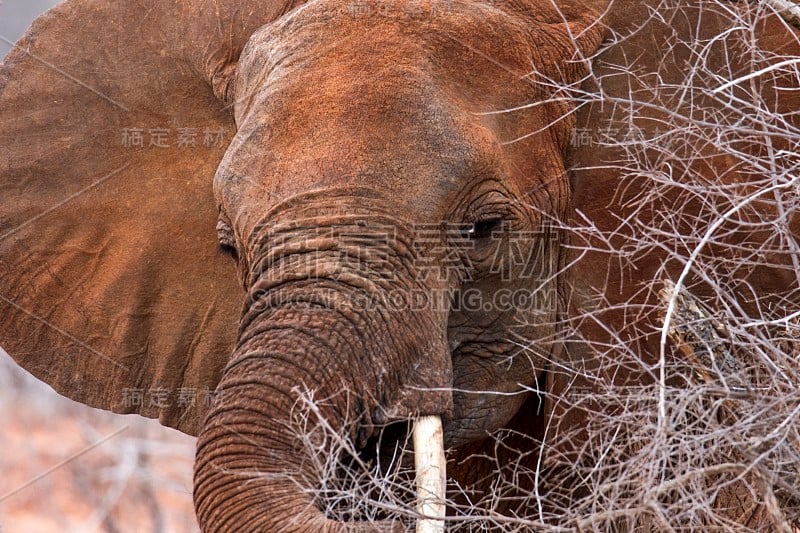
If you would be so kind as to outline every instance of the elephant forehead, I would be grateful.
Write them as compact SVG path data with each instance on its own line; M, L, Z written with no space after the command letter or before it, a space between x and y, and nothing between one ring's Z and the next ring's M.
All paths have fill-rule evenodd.
M470 97L509 95L521 96L518 89L524 89L524 97L532 97L534 72L546 64L552 66L570 58L553 43L543 43L532 29L535 23L482 3L398 1L388 0L373 4L357 0L318 0L304 5L290 15L263 27L251 37L241 56L238 67L237 116L245 115L261 95L270 94L286 80L303 80L306 88L320 99L328 92L340 96L345 87L352 86L361 95L349 94L360 102L393 95L402 96L404 87L418 81L418 87L426 87L434 79L449 82L448 91L455 93L469 93ZM359 10L360 4L365 4L366 14Z
M385 108L376 110L364 102L354 102L345 95L341 99L332 99L330 105L295 110L292 105L283 110L253 116L239 131L219 168L217 184L230 191L237 188L241 197L254 196L268 202L261 207L269 208L282 201L311 190L344 187L356 187L376 191L382 196L427 205L430 216L441 218L445 213L429 211L432 206L446 207L448 197L455 195L468 182L500 171L494 162L494 152L498 144L491 131L479 126L469 128L443 106L440 112L430 100L419 106L405 105L406 109L394 113ZM402 103L391 103L398 108Z
M422 201L429 197L428 205L444 204L443 197L456 193L465 183L499 167L500 143L486 120L455 103L425 70L386 66L378 72L365 71L355 64L350 71L339 64L329 63L274 83L257 98L241 121L237 135L226 155L221 170L229 187L240 177L241 186L260 193L267 191L275 202L312 189L345 186L361 186Z
M255 130L268 137L270 144L285 142L295 145L357 144L360 151L370 151L374 148L391 148L398 140L423 153L451 151L459 145L474 144L469 125L470 121L462 109L455 105L441 89L436 79L422 69L404 66L369 67L368 61L347 65L333 57L311 65L307 70L270 84L269 90L263 92L240 123L240 131L247 132Z
M242 55L236 85L238 134L222 165L218 183L231 188L231 178L242 177L241 185L269 198L271 204L308 190L343 185L373 188L398 198L413 198L418 204L446 206L445 198L457 194L469 181L504 174L508 152L501 143L544 128L550 119L539 111L520 116L481 114L526 103L537 97L534 86L525 77L535 50L514 47L525 41L513 19L484 6L455 4L451 11L428 11L425 17L410 17L408 4L382 3L384 11L363 16L335 0L311 3L289 17L256 33ZM492 32L483 31L490 24Z

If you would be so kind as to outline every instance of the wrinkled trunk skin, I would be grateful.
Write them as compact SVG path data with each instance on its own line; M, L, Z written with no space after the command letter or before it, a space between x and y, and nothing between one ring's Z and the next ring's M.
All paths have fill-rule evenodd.
M303 450L298 440L289 429L289 412L293 409L294 400L282 375L289 374L287 366L280 356L264 351L236 357L220 386L225 398L210 414L199 440L195 470L195 504L199 522L203 531L333 531L341 530L312 507L311 495L303 494L298 487L313 487L312 473L303 471ZM280 346L270 346L269 350L279 350ZM281 385L287 390L277 391Z
M195 483L195 495L198 518L204 531L344 531L341 525L326 519L313 505L314 472L307 470L306 452L290 420L290 414L295 409L298 396L293 390L295 386L304 386L316 391L315 398L334 396L334 382L325 387L316 381L330 372L319 355L320 347L301 335L279 334L261 347L245 349L233 359L220 386L221 394L218 405L210 413L198 444ZM344 420L346 415L338 412L341 406L329 405L323 412L329 420Z
M201 528L208 532L285 531L386 531L395 528L390 524L344 524L329 520L313 501L319 481L295 418L303 410L297 398L311 391L321 415L338 432L348 420L356 423L347 426L348 436L362 445L382 423L412 416L448 413L451 408L452 396L441 391L420 392L418 388L447 389L453 380L446 340L446 311L394 309L379 306L365 310L353 304L357 296L375 296L392 288L412 286L413 282L368 280L361 274L334 277L322 275L336 259L315 261L313 276L302 274L292 262L291 275L278 278L276 272L261 274L251 285L248 307L241 325L238 345L220 383L217 396L199 436L195 472L195 505ZM306 427L316 426L312 416ZM286 255L297 257L297 250Z

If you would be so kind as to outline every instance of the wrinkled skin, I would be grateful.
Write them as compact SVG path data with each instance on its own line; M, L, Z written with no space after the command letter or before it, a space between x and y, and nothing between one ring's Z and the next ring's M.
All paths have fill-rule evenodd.
M505 50L491 42L475 41L479 23L496 24L517 43L530 38L518 18L477 6L408 27L390 19L367 24L335 12L325 4L305 9L287 22L273 24L254 35L241 57L233 94L238 131L217 172L214 190L224 218L231 221L248 288L267 270L259 265L268 250L270 267L283 272L269 276L269 287L303 292L281 278L288 272L292 279L315 278L342 290L345 301L353 290L378 299L389 289L429 293L478 288L488 302L499 289L518 290L529 284L515 271L504 281L492 260L511 244L498 237L502 230L546 234L545 216L564 212L566 196L562 158L569 122L547 129L547 122L563 111L556 104L524 120L508 117L482 117L476 114L543 98L534 84L516 82L510 72L523 73L532 47ZM430 361L433 366L408 377L412 384L470 390L517 391L520 383L533 386L532 368L542 369L552 347L545 345L529 359L517 357L498 375L498 364L518 351L512 344L515 332L523 338L552 338L555 307L551 306L488 312L433 310L401 314L389 320L398 339L411 338L422 324L435 324L436 337L419 339L417 346L391 349L392 339L373 339L387 351L385 364L392 375L413 360ZM338 244L295 229L289 242L276 230L290 252L274 248L264 232L289 221L322 233L328 228L358 224L367 248L385 246L387 226L397 233L389 241L386 269L395 280L377 279L361 265L344 264ZM520 400L510 402L489 396L457 396L447 432L448 441L456 445L504 424L518 409ZM550 260L530 275L541 284L542 293L552 293L555 264L552 248L540 254ZM450 226L429 247L400 248L421 239L415 233L444 223ZM435 397L429 406L424 399L412 399L409 408L446 414L450 407L446 399ZM282 263L313 248L323 250L304 271ZM475 70L488 71L511 86L501 93L475 79ZM358 325L346 342L370 342L369 327L381 331L387 324ZM503 69L464 55L466 47L475 47L504 65ZM544 238L520 243L524 257L533 256L533 247L553 246ZM545 130L526 142L505 146L500 143L540 129ZM355 314L345 317L356 324L372 318ZM466 233L475 223L487 226L471 237ZM273 49L287 49L286 56L270 57ZM426 263L442 266L435 272L425 271ZM369 390L377 398L387 395L385 391ZM261 315L252 317L257 324L268 318Z
M339 531L346 526L325 516L308 495L317 485L298 435L289 430L303 393L318 401L320 416L362 448L387 424L421 415L443 415L451 480L480 493L487 466L470 454L494 454L488 434L504 427L541 440L546 422L567 431L583 424L583 415L542 400L536 390L557 398L574 376L552 377L553 361L591 358L590 343L608 346L608 329L589 323L565 356L563 328L592 305L588 293L613 279L619 264L600 252L577 256L564 246L571 237L559 226L580 210L613 232L617 214L628 205L607 173L570 181L566 168L576 106L573 95L552 85L578 87L605 33L597 21L603 6L517 2L496 5L456 1L446 8L386 2L387 14L358 15L346 1L322 0L298 6L273 2L255 9L246 2L209 2L195 9L218 16L210 21L182 5L153 8L145 18L153 27L130 57L113 56L137 41L125 32L98 47L109 55L70 61L75 26L88 8L94 10L84 32L106 36L103 21L139 26L140 9L73 0L33 29L28 38L36 53L83 80L104 71L89 92L16 51L0 73L0 107L9 136L0 147L5 219L0 221L0 248L3 324L0 341L30 371L78 400L120 412L138 412L199 436L194 495L200 525L207 531ZM176 128L211 124L227 134L224 144L204 151L119 147L118 131L132 126ZM122 388L218 389L214 405L126 405ZM642 359L654 353L651 329L629 331L615 304L635 302L632 283L609 296L615 335L643 344ZM69 135L61 134L75 119L66 107L14 114L27 101L83 101L95 111ZM22 143L32 126L44 131L59 150ZM577 164L603 166L602 152L579 150L570 156ZM390 303L395 296L425 295L429 304L415 307ZM526 293L525 305L497 305L501 296ZM455 305L470 293L490 306ZM234 252L235 260L217 253L215 238ZM643 260L642 268L662 263L657 255ZM524 112L492 113L536 103ZM391 528L392 524L363 524L364 529ZM521 491L532 491L531 480L521 480ZM89 213L96 225L80 223ZM626 10L611 19L625 22Z
M445 415L445 444L458 447L505 425L516 413L557 347L555 340L557 247L546 220L563 215L567 197L563 155L569 134L569 120L547 127L565 108L556 103L528 116L481 116L478 112L504 109L545 98L539 85L516 79L526 72L527 63L546 64L536 46L545 35L532 35L521 17L474 4L411 25L389 18L363 21L336 10L334 5L319 2L254 34L241 56L231 91L238 131L217 172L214 185L223 220L229 221L249 298L237 348L220 384L236 398L211 411L199 441L196 495L201 522L213 528L244 501L258 501L275 508L274 493L255 483L233 495L219 487L242 460L217 444L221 441L254 447L248 469L279 474L285 465L259 453L287 439L278 414L290 411L297 398L291 387L301 383L322 398L334 398L324 416L336 421L354 418L335 391L355 391L362 443L372 435L372 425L416 414ZM478 290L488 303L499 290L516 291L536 282L540 300L528 308L453 310L441 305L412 310L381 307L363 313L352 304L358 297L387 302L390 291L437 295ZM536 235L540 238L513 242L524 256L545 258L526 278L519 272L496 272L495 256L508 256L512 238L501 238L501 232ZM354 250L324 234L330 228L359 233L362 254L385 252L388 271L352 260ZM501 40L478 38L481 24L489 24L517 46L504 47ZM557 35L547 49L566 57L573 45ZM519 339L546 339L524 354L517 344ZM255 410L252 401L266 390L279 390ZM428 249L418 246L424 228L435 233ZM348 381L345 369L362 368L357 382ZM542 131L521 143L502 144L533 131ZM492 62L465 52L475 48ZM313 261L297 261L304 254L312 254ZM297 502L288 498L286 505L295 510ZM383 237L390 226L393 238Z

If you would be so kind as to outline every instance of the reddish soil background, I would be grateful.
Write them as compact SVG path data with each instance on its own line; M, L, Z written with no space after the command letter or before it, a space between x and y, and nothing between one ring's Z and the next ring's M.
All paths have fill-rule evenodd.
M199 531L192 508L192 468L195 439L138 416L121 416L83 406L60 396L18 368L4 352L0 351L0 533L96 532L121 533L125 532L186 533Z

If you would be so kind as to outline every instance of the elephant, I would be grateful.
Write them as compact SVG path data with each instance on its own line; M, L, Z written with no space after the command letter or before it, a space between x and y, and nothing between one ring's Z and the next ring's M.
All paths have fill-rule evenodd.
M331 511L320 502L319 456L337 456L336 441L351 450L334 472L345 476L352 464L385 465L420 417L441 417L446 453L450 528L499 527L552 530L692 526L782 527L793 518L774 501L795 501L794 478L766 479L760 469L716 470L725 485L712 498L721 511L673 510L681 452L674 440L702 422L727 427L718 411L670 422L669 414L689 386L707 339L681 346L669 332L683 326L675 305L681 293L737 318L713 331L729 330L732 357L772 354L786 379L768 383L792 406L791 317L800 302L796 197L800 127L800 33L770 4L715 0L444 0L176 1L66 0L37 20L4 61L0 74L0 345L25 369L71 399L119 413L136 413L198 437L194 490L197 518L203 531L297 531L402 530L413 523L413 513ZM644 396L653 411L653 469L632 469L651 418L625 416L624 407ZM651 474L662 493L625 488L622 476ZM749 405L721 384L725 377L706 383L704 402L724 388L736 410ZM619 484L596 485L596 477L615 460L626 469L608 469ZM618 506L641 496L641 516ZM774 464L798 465L792 446ZM666 305L658 294L664 280L671 280ZM463 510L487 517L483 527Z

